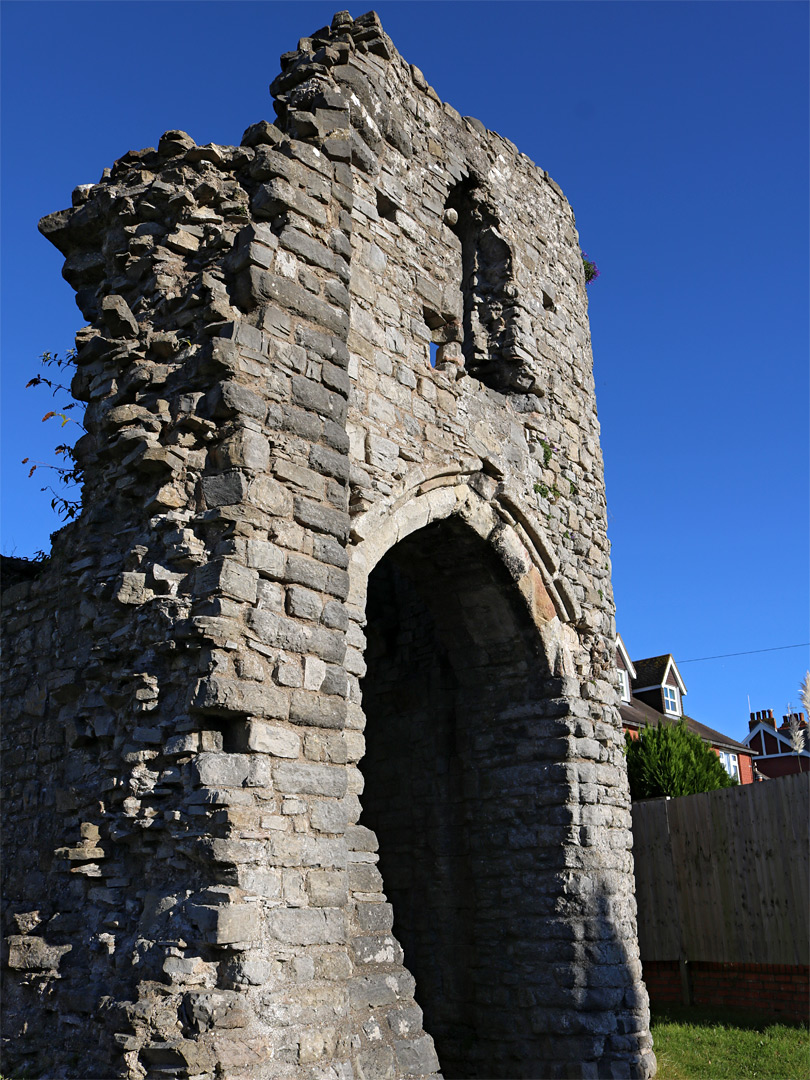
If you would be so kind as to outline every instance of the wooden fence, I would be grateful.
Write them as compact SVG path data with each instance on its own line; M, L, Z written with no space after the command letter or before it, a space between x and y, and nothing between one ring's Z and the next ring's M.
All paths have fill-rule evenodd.
M810 907L810 773L675 799L634 803L632 810L640 951L642 962L670 961L739 964L807 966L810 956L808 917Z

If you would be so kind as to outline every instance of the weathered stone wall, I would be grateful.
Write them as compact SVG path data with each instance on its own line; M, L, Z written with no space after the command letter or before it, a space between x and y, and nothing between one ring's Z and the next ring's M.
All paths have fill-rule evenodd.
M58 535L47 566L6 568L4 1068L48 1077L353 1078L446 1077L645 1077L654 1070L635 933L629 810L613 664L613 611L583 270L572 212L555 183L509 143L444 103L396 51L373 13L353 21L344 13L287 55L272 88L278 120L249 127L239 147L197 146L183 132L166 132L155 149L129 153L40 228L66 256L65 273L89 326L79 332L75 395L88 403L80 454L86 478L82 516Z

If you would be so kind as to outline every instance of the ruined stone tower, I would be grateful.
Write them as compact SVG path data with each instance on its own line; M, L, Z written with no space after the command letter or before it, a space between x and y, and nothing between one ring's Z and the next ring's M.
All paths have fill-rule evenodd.
M285 56L272 88L278 120L249 126L240 146L197 145L181 131L166 132L155 148L128 153L40 228L66 257L65 273L88 325L78 333L74 394L89 404L78 450L85 475L84 512L58 535L46 566L10 565L6 577L4 1017L6 1071L41 1077L360 1080L424 1077L649 1077L654 1069L636 941L629 812L613 664L613 607L582 259L572 213L558 186L510 143L441 101L418 70L401 59L373 13L355 19L344 12Z

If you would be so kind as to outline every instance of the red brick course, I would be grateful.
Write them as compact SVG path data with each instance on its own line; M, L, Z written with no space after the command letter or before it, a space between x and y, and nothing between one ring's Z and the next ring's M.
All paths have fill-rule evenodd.
M790 965L690 962L688 967L693 1003L706 1006L728 1006L775 1014L804 1022L810 1020L810 968L806 965ZM681 978L678 961L647 961L643 966L643 975L653 1007L682 1002Z

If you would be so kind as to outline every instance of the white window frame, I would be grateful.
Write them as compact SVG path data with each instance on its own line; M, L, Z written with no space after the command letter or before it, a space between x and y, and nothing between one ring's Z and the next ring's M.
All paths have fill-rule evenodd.
M719 755L720 761L727 773L734 779L740 782L740 775L738 755L729 752L719 751Z
M677 688L669 685L662 685L662 692L665 715L682 716L681 705L679 693Z
M629 673L625 670L620 668L618 670L621 686L621 701L630 702L631 698Z

